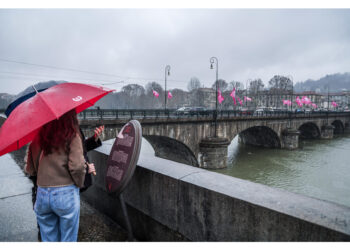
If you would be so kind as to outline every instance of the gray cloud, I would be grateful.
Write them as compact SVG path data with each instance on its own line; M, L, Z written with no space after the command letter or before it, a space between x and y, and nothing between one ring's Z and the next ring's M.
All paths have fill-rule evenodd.
M209 86L215 81L215 70L210 70L209 57L216 56L219 60L219 77L227 81L238 80L245 83L249 78L262 78L265 84L274 74L292 75L295 82L311 78L317 79L327 74L349 71L350 59L350 11L346 9L256 9L175 9L7 9L0 9L0 58L23 62L111 74L116 76L108 76L67 71L0 61L0 92L17 93L29 85L39 81L55 79L91 83L115 82L122 80L126 83L145 84L152 79L162 84L164 80L164 69L167 64L171 65L171 75L168 79L168 88L186 88L188 80L193 76L198 77L204 85ZM112 85L119 91L123 84Z

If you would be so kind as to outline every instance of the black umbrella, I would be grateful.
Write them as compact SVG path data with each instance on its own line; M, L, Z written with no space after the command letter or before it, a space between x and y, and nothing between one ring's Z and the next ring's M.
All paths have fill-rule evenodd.
M14 101L11 102L8 106L5 112L6 116L9 117L9 116L14 109L20 104L26 100L32 97L36 94L36 90L37 92L41 92L53 86L59 84L67 82L62 80L61 81L57 81L51 80L52 81L40 82L38 83L25 89L25 90L16 95Z

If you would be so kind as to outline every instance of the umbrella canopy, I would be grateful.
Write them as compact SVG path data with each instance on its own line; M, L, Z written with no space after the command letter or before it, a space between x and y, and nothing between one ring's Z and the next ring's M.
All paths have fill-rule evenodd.
M20 148L33 140L41 127L52 120L57 119L65 113L73 109L78 113L93 105L104 96L113 91L102 87L91 85L76 83L63 83L49 88L42 92L35 93L36 95L19 104L0 128L0 156Z
M34 89L32 85L23 91L16 95L13 101L10 103L5 111L5 115L8 117L15 108L20 104L30 98L34 96L37 92L41 92L49 88L58 84L64 83L67 81L58 81L50 80L52 81L40 82L34 85Z

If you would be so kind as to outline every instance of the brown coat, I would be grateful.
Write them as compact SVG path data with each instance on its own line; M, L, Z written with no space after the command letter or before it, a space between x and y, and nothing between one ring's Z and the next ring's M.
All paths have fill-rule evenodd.
M29 175L33 176L37 175L37 185L43 187L50 187L65 186L74 184L79 187L83 187L84 180L86 169L85 160L83 154L83 147L81 138L78 133L73 139L70 145L70 151L68 155L61 149L48 155L41 154L42 151L39 145L38 137L31 143L28 149L25 170Z

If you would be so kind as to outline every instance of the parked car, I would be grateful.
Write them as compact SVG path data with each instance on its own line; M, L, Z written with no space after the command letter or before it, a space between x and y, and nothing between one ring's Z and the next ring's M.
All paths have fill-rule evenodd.
M202 107L194 107L190 108L190 111L206 111L206 108Z
M263 114L264 112L264 108L259 108L254 111L254 116L258 116Z
M182 107L176 110L176 114L189 114L191 110L191 108L189 107Z

